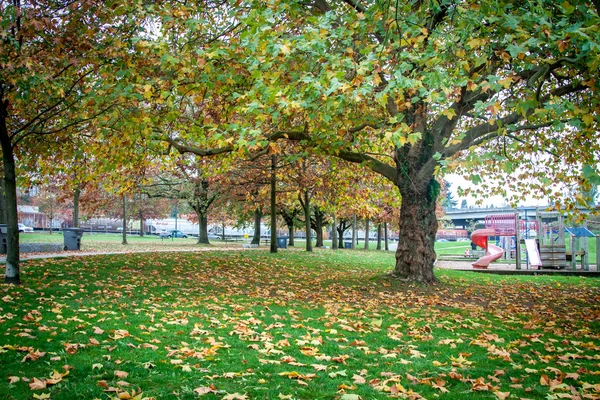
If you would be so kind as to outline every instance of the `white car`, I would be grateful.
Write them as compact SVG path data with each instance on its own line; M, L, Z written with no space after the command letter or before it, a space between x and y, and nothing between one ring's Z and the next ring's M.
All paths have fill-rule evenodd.
M25 225L21 223L18 223L18 231L21 233L29 232L33 232L34 230L33 228Z

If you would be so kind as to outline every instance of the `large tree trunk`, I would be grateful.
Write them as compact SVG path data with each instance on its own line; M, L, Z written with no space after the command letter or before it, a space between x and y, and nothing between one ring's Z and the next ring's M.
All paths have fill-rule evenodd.
M79 186L78 186L74 189L73 202L73 227L79 227L79 204L80 200L81 190Z
M201 212L197 214L199 222L199 231L198 240L197 244L211 244L209 243L208 234L208 218L207 213L203 213Z
M260 244L261 234L261 229L262 211L261 206L257 207L254 213L254 232L251 244L259 246L258 245Z
M4 183L4 179L1 179L0 182L0 224L6 224L7 219L6 216L5 194Z
M383 224L379 223L377 225L377 245L376 250L381 250L382 248L382 225Z
M0 139L2 150L4 173L4 184L6 213L7 233L7 256L5 270L5 283L19 285L20 281L19 264L20 260L19 247L18 216L17 203L16 176L14 156L12 145L8 132L6 124L6 108L7 104L0 104Z
M126 197L124 194L122 197L122 245L127 245L127 216L126 201Z
M415 191L410 183L406 183L400 188L402 199L398 248L396 252L396 264L392 275L403 279L431 284L439 282L433 272L436 255L434 248L434 242L438 224L435 212L436 198L439 191L439 184L432 177L428 185L424 185L421 193Z
M270 253L277 253L277 235L276 216L277 218L276 209L276 164L277 158L275 154L272 154L271 159L271 177L270 182L271 186L270 201L271 212L270 225L271 234L270 235Z
M334 212L333 216L333 220L331 232L332 248L333 250L337 250L338 248L337 235L337 218Z

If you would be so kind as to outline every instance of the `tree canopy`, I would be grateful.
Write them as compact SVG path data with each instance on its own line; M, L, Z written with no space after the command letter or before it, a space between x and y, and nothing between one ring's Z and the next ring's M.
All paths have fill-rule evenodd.
M586 201L569 190L556 190L556 185L584 187L587 191L598 179L600 88L600 23L598 2L510 1L419 0L403 2L343 0L316 0L309 2L276 0L261 2L146 4L144 25L152 28L131 41L136 57L135 68L121 68L115 74L134 86L124 88L136 94L115 126L123 124L149 145L205 157L228 153L234 157L250 159L276 151L276 141L294 141L318 155L361 164L395 184L402 198L400 213L400 239L393 276L430 283L437 282L433 272L437 198L440 193L439 175L454 169L480 185L479 190L490 195L518 187L522 196L553 197L556 207L571 212ZM124 47L114 42L115 50Z

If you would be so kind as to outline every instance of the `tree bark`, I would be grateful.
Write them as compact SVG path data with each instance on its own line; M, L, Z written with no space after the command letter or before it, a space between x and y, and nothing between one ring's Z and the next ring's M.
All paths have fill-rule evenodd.
M288 233L289 237L288 242L288 246L294 246L294 233L295 229L294 224L295 220L298 210L296 209L289 210L284 207L281 211L281 215L285 222L288 229Z
M355 213L353 216L352 235L352 244L351 248L354 249L356 248L357 240L358 240L357 235L357 218Z
M210 196L209 189L210 185L207 179L202 179L194 183L194 188L192 198L187 200L188 203L196 213L199 223L198 239L197 244L210 244L208 237L208 214L210 207L215 199L214 195Z
M5 194L4 183L4 179L1 179L0 182L0 224L6 224L7 219L6 215Z
M437 227L437 221L435 210L437 193L440 185L432 177L429 182L420 193L407 180L400 188L402 199L398 248L396 252L396 264L392 275L398 278L430 284L439 282L433 272L436 255L434 248L434 244Z
M7 233L7 256L5 268L5 277L4 282L8 284L21 285L19 267L20 260L19 245L18 218L15 163L13 149L10 137L8 133L6 122L7 112L7 102L0 103L0 141L1 145L4 171L4 184L6 213Z
M201 213L197 213L198 218L199 222L199 231L198 240L197 244L210 244L208 237L208 218L207 213L199 212Z
M382 225L383 224L379 223L377 225L377 245L376 250L381 250L382 248Z
M294 237L295 233L294 225L293 223L290 225L288 225L288 233L289 237L288 240L288 246L294 247L293 246L295 245L294 241Z
M388 226L387 222L384 222L384 249L385 251L389 251L389 247L388 232Z
M276 223L277 219L276 208L276 166L277 158L275 154L271 154L271 176L270 182L271 186L270 201L271 212L270 225L271 234L270 237L270 253L277 253L277 228Z
M332 248L333 250L337 250L338 248L337 235L337 218L334 212L333 214L333 220L331 232L332 232L331 236L332 244Z
M369 246L370 232L369 234L370 228L370 221L368 217L365 222L365 237L364 250L369 250Z
M145 223L144 218L143 209L140 204L139 215L139 222L140 226L139 235L140 237L144 237L145 231Z
M324 218L325 214L317 207L314 207L313 213L314 217L311 221L311 227L316 233L316 244L315 246L319 248L324 246L324 241L323 243L324 237L323 232Z
M312 247L312 237L310 217L310 194L308 190L304 190L304 211L305 223L306 245L306 252L312 252L313 248Z
M73 227L79 227L79 206L81 191L79 185L74 189L73 202Z
M261 234L261 228L262 210L260 206L255 209L254 216L254 232L251 244L259 246L258 245L260 244Z
M126 195L123 195L122 198L122 245L127 245L127 218L126 199Z
M350 225L347 224L348 221L345 219L341 219L343 220L340 220L339 224L336 229L338 236L338 247L340 248L344 248L344 235L345 231L349 229Z

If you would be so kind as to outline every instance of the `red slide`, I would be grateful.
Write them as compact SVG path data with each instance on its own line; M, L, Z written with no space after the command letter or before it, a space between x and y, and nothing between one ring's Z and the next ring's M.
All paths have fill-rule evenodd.
M471 240L478 246L486 250L485 255L471 265L475 268L487 268L490 263L502 257L504 250L499 247L494 245L488 244L488 237L496 234L494 229L481 229L474 231L471 235Z

